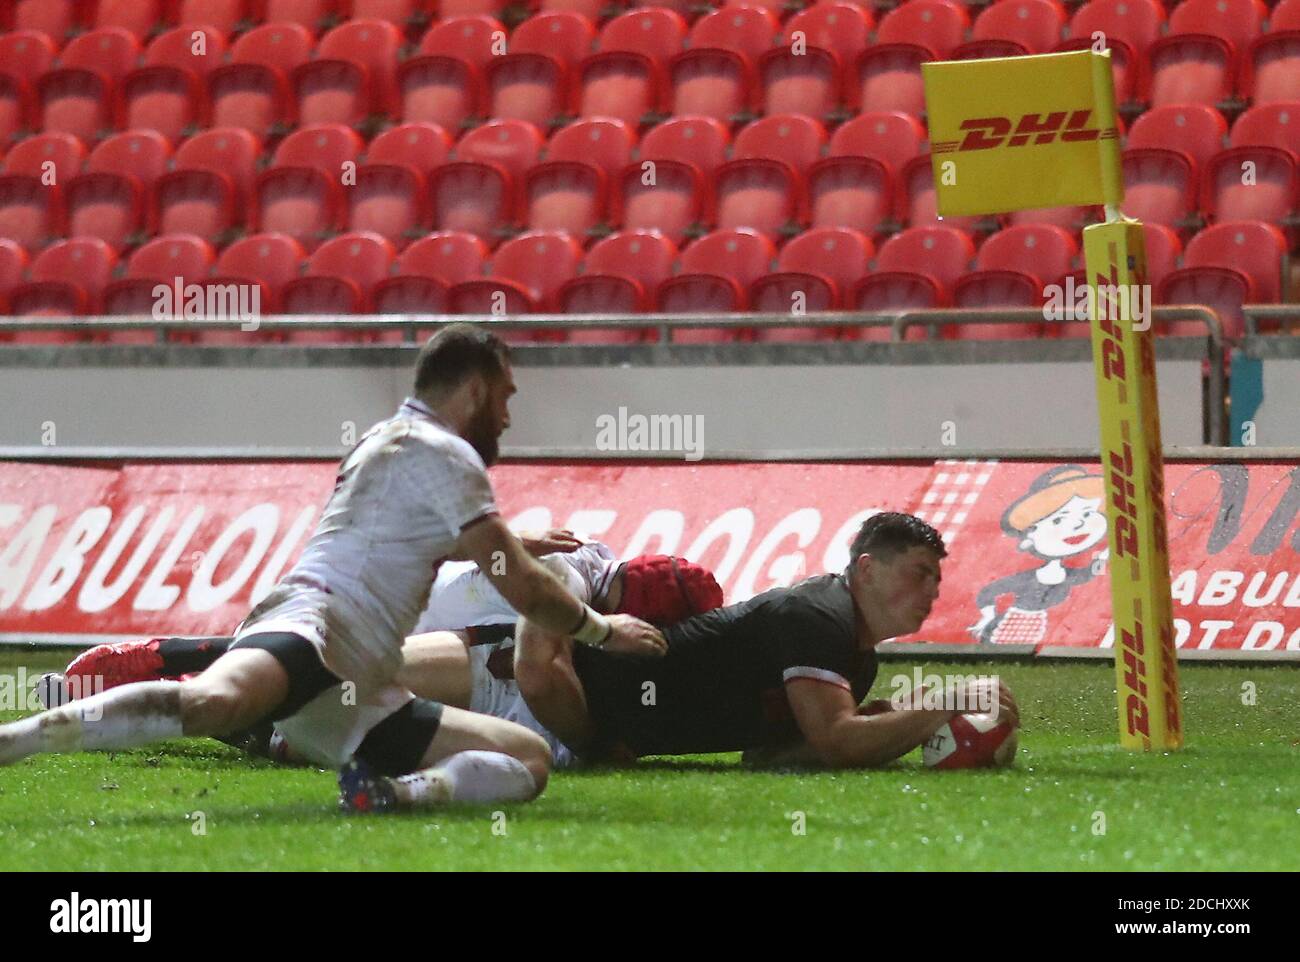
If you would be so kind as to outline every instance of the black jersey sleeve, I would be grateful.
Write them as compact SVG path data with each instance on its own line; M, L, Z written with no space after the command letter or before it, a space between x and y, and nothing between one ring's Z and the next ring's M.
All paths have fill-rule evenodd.
M771 613L770 629L774 634L775 649L784 682L799 679L809 679L835 685L851 693L854 670L855 643L852 635L839 620L826 610L807 604L796 598L788 598Z

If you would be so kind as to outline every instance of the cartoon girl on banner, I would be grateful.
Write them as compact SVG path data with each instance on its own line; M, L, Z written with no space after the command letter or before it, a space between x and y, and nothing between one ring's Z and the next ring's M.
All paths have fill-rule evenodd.
M1107 554L1104 544L1087 565L1067 567L1062 561L1082 555L1107 539L1107 521L1102 509L1105 492L1103 475L1088 473L1079 465L1057 466L1039 476L1024 495L1010 505L1002 517L1002 529L1010 536L1019 538L1019 548L1042 562L1038 567L1003 577L985 586L975 599L981 614L979 621L967 629L981 642L1037 644L1048 635L1048 610L1066 601L1072 589L1086 583L1102 571ZM1009 597L1008 605L1000 602Z

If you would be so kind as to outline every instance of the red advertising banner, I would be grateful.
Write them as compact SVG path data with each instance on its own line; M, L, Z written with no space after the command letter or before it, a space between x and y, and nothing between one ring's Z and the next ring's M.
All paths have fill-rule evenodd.
M844 565L851 536L869 514L888 509L916 513L940 529L949 547L939 603L914 641L1096 647L1111 644L1103 477L1098 464L976 461L894 463L523 463L497 466L492 472L501 510L517 529L568 527L606 542L623 558L643 553L677 553L712 567L730 602ZM295 559L310 534L335 477L333 462L138 463L79 466L0 462L0 637L227 634ZM1166 487L1176 639L1180 649L1300 652L1300 464L1223 462L1167 464Z

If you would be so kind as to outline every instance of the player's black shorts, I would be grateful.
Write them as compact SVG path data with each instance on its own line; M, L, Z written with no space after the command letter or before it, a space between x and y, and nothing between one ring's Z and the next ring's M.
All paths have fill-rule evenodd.
M604 652L583 644L574 644L573 649L573 665L586 697L588 712L596 740L587 753L595 759L645 755L672 751L664 748L663 713L656 710L657 692L651 704L645 704L647 681L654 681L650 660Z
M269 713L266 720L279 721L294 715L321 693L344 682L324 665L314 645L300 635L290 632L268 632L245 635L227 650L248 649L264 650L273 655L288 674L288 689L282 702Z

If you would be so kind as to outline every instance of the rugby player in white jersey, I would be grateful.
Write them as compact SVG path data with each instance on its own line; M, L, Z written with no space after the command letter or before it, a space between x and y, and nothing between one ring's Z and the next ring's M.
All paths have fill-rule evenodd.
M662 656L666 646L660 631L630 615L601 615L569 594L551 572L531 557L498 515L486 469L497 458L499 437L509 424L508 401L515 389L506 346L493 333L468 325L450 325L425 344L417 362L414 393L393 417L371 428L344 460L321 521L296 565L238 627L235 643L207 671L188 681L131 683L0 727L0 766L40 753L130 748L181 736L222 736L273 719L316 764L346 767L340 783L346 802L355 809L420 806L455 801L526 801L541 793L550 770L550 753L541 737L516 724L418 698L394 680L402 665L402 645L428 599L438 568L449 556L473 559L513 608L531 620L580 643L641 656Z

